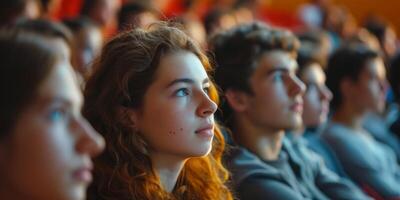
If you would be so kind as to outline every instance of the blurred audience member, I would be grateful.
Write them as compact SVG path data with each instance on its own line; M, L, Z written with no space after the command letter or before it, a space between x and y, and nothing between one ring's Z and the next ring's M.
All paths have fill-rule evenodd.
M397 114L395 122L391 125L390 130L397 135L397 136L400 141L400 114L399 110L400 106L400 60L400 54L398 54L393 60L390 67L389 75L389 79L393 93L394 94L397 105Z
M104 140L81 115L82 96L69 61L63 54L53 41L49 41L41 36L23 32L9 31L0 33L0 59L2 63L0 67L0 91L2 95L0 102L0 199L46 199L69 200L86 199L86 189L92 179L91 171L93 166L90 158L101 152L104 147Z
M210 36L214 34L215 33L229 29L237 25L237 23L235 17L232 12L232 11L225 9L217 8L215 8L211 10L205 15L204 21L204 25L206 30L207 35Z
M376 17L371 16L369 17L368 17L364 23L364 27L375 36L378 40L382 50L385 56L385 62L390 62L390 58L391 60L395 54L397 50L397 39L396 34L393 28L393 27L386 23L382 20Z
M41 13L41 6L39 0L3 0L1 1L0 2L0 28L3 27L10 27L14 25L18 20L23 19L35 19L40 17Z
M71 60L71 49L73 41L73 37L71 31L64 25L60 23L52 21L48 19L37 19L35 20L22 20L17 22L16 27L27 31L34 32L38 34L46 37L50 39L57 44L58 49L67 60Z
M321 136L323 140L329 144L336 154L349 177L369 194L378 199L400 198L400 168L397 162L395 152L388 146L379 142L367 131L363 127L363 119L368 112L382 112L385 106L386 82L386 72L383 60L376 51L374 51L364 45L359 44L346 46L340 49L333 54L329 61L327 71L327 85L331 90L333 94L333 98L331 104L333 111L332 119Z
M81 18L77 18L64 20L63 23L71 30L73 34L72 49L72 64L74 68L84 80L90 75L92 70L91 65L94 59L100 51L103 43L103 39L99 27L89 19L83 17Z
M82 0L83 4L81 10L81 16L87 17L94 21L101 28L103 35L104 39L107 39L113 35L117 32L117 13L120 8L121 4L121 0Z
M118 13L118 28L119 32L126 30L130 30L132 28L144 28L153 23L159 20L159 15L155 9L151 7L152 4L144 2L138 2L134 1L125 4L122 6Z
M207 47L207 37L205 28L202 23L201 21L197 20L197 18L195 18L188 16L181 16L175 20L177 23L182 24L186 33L193 39L204 49L208 48Z

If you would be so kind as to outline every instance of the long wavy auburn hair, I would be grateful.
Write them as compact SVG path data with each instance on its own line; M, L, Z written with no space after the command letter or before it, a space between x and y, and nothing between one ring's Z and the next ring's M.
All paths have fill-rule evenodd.
M185 164L173 191L169 193L162 188L159 179L152 166L151 160L147 152L148 147L146 141L134 128L126 109L140 108L143 103L143 98L148 88L152 83L161 57L169 53L180 51L188 51L194 53L201 61L208 73L212 68L206 56L194 42L180 29L165 23L156 23L145 29L135 29L120 34L107 43L103 49L102 53L94 65L94 73L88 81L84 92L85 102L83 112L95 129L106 139L106 148L102 155L95 159L94 180L88 191L88 199L136 199L140 200L151 199L183 199L188 200L197 199L232 199L231 193L225 184L228 178L228 173L221 163L221 157L223 153L225 144L224 139L219 129L215 128L215 135L211 153L206 156L190 158ZM218 95L216 89L213 85L210 90L210 96L212 100L218 103Z

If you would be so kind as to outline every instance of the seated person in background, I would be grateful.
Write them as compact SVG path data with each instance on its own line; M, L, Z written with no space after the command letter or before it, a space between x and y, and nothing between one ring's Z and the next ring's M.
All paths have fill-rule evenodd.
M293 134L288 134L295 149L299 151L307 151L305 146L322 156L327 167L334 172L342 177L346 177L345 173L334 153L326 143L319 138L321 128L323 128L327 119L329 108L329 103L332 98L332 94L325 84L326 77L318 58L313 53L315 50L314 46L310 44L307 45L308 42L302 42L301 48L299 50L297 59L299 67L297 74L306 86L306 90L303 96L304 107L302 116L303 126L296 130L292 131Z
M92 166L91 157L101 152L104 146L104 140L81 115L82 97L70 63L59 50L57 43L49 39L30 33L11 30L0 32L0 91L2 95L0 102L0 199L24 200L31 199L83 200L86 196L86 189L92 178L91 172Z
M89 199L188 199L232 199L231 193L224 183L228 178L228 173L221 163L225 141L214 120L213 114L217 109L217 91L207 74L211 67L207 58L198 45L181 30L161 22L144 29L135 29L122 33L111 40L104 47L99 60L96 64L94 73L86 84L84 114L94 126L106 139L106 150L95 162L94 181L89 190Z
M60 23L52 21L45 19L36 19L32 20L19 20L15 26L16 28L24 30L38 34L47 38L58 45L58 50L67 60L71 61L71 52L72 46L73 36L70 30L64 25Z
M227 127L231 129L233 138L237 144L227 152L226 161L233 177L233 186L241 200L275 199L367 199L356 187L341 181L339 177L332 172L322 167L322 162L307 163L300 159L288 142L284 142L285 130L299 128L302 123L302 113L303 105L302 96L305 90L305 86L296 76L297 67L296 54L299 44L295 36L290 32L269 27L261 23L251 23L217 34L211 41L210 45L215 54L216 69L215 76L216 81L223 91L224 101L222 108L222 115Z
M103 42L102 34L100 28L94 23L90 19L81 17L83 18L79 18L67 19L62 22L71 30L73 35L72 46L72 63L74 68L78 73L81 77L83 82L90 76L92 69L90 68L94 59L100 52Z
M386 73L383 61L377 52L370 49L363 45L360 44L343 47L334 53L328 62L327 75L327 85L333 93L333 98L331 102L331 106L333 113L331 120L320 137L332 148L339 159L345 171L354 182L358 184L369 194L376 198L388 199L400 197L400 169L396 160L396 156L392 149L376 140L363 128L362 123L363 118L368 111L380 112L384 109L386 89Z
M391 97L392 93L389 87L385 95L387 96L385 104L385 109L379 112L373 111L368 112L363 118L363 128L369 132L375 139L387 145L395 151L398 161L400 161L400 140L391 132L389 128L391 124L395 119L396 108ZM382 51L378 40L375 36L368 31L364 29L360 29L357 34L347 40L346 43L348 45L356 45L361 43L371 49L375 51Z
M400 75L399 77L400 71L400 54L398 54L393 60L390 67L389 80L397 104L397 108L399 108L400 106ZM400 140L400 112L398 112L398 114L394 123L392 124L391 125L390 130L396 135L398 140Z
M122 6L118 13L118 31L121 32L129 30L135 28L145 28L149 25L159 20L160 18L160 13L157 12L155 8L153 8L151 3L149 2L151 1L133 1L122 5Z

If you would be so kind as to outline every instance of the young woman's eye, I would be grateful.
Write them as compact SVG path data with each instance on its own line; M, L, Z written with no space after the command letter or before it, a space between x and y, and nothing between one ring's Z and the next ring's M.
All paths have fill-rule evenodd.
M202 89L204 90L203 91L207 94L209 95L210 93L210 87L206 87Z
M183 97L189 95L189 90L186 88L180 88L182 89L178 89L175 93L175 96L179 97Z

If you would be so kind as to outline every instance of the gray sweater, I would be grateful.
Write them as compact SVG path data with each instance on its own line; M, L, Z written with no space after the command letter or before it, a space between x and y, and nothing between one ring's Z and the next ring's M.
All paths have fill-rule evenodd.
M261 200L271 199L275 200L308 199L347 199L351 200L362 199L369 199L350 183L343 180L326 168L320 158L316 159L313 163L304 163L291 146L290 141L284 139L283 147L278 159L274 161L269 161L263 160L251 152L244 148L240 147L234 147L227 153L227 165L232 174L233 186L240 200Z
M398 164L396 161L396 155L389 147L377 141L366 131L356 131L339 124L331 122L321 136L322 139L331 146L349 177L362 187L372 190L381 196L386 199L400 197L400 169Z
M324 159L318 154L311 150L306 146L307 142L301 137L296 137L295 135L288 133L290 134L286 134L288 140L284 140L286 151L291 151L292 159L294 160L302 166L302 179L306 180L310 177L314 177L315 182L306 182L305 184L312 190L320 190L326 195L331 198L338 199L369 199L369 197L365 194L352 182L347 178L338 176L335 172L331 171L325 164Z

